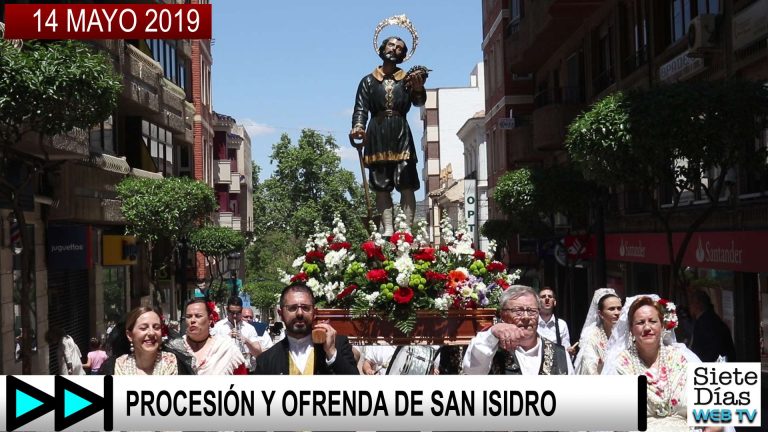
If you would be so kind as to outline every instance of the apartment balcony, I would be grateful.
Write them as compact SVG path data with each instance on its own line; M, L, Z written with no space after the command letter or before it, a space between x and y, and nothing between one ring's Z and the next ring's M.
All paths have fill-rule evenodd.
M183 117L185 113L185 108L186 96L183 90L167 79L161 77L161 100L162 112L165 122L164 126L176 133L183 134L185 130L185 120Z
M215 160L214 169L214 183L221 184L228 184L232 183L232 176L231 161L227 159L225 160Z
M231 181L229 191L231 193L240 193L241 191L240 174L237 172L231 172L230 175Z
M126 51L126 72L124 76L123 96L141 106L154 112L160 111L160 99L159 95L160 79L163 73L161 65L132 45L125 45Z
M536 108L533 113L533 145L536 150L543 151L550 151L563 150L567 128L571 122L584 108L583 93L579 88L571 87L548 89L537 94L534 99Z
M601 5L602 1L582 0L540 0L533 2L526 2L527 9L524 17L518 21L511 22L507 29L507 40L505 44L506 56L509 60L512 70L516 72L532 72L537 70L586 20Z
M232 219L231 228L236 231L241 231L242 222L242 218L239 216L233 216Z
M227 212L223 211L219 213L219 226L230 228L237 231L241 231L242 221L242 217L236 215L232 212Z
M237 134L233 133L227 133L226 142L228 150L229 149L239 149L242 144L244 140L244 138Z

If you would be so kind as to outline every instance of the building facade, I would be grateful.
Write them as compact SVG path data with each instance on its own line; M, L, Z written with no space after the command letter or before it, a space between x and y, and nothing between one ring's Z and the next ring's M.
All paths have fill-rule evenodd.
M457 134L468 119L484 108L484 63L478 63L470 74L468 86L427 89L427 101L421 109L421 117L424 129L422 140L422 146L424 165L422 176L425 186L425 193L427 204L427 220L430 233L435 244L440 242L440 222L442 210L450 211L458 221L459 208L463 208L463 182L466 174L464 160L464 146ZM452 189L451 194L446 193Z
M44 338L48 328L59 327L73 337L83 353L88 353L88 338L104 335L111 323L117 321L131 308L149 301L147 259L133 237L125 235L126 229L115 187L126 176L157 178L195 174L197 157L195 146L200 130L195 127L198 114L193 99L193 64L200 51L193 53L191 40L100 40L88 42L108 57L122 78L123 89L116 108L110 118L88 130L74 130L61 136L44 138L47 154L39 157L62 162L40 176L40 183L31 185L25 199L27 231L33 239L34 249L32 316L32 373L45 374L58 370L57 343L48 345ZM2 335L0 341L1 373L14 374L21 372L18 336L22 333L18 295L20 280L19 256L14 251L13 232L19 229L7 207L0 204L1 229L0 264ZM185 298L187 289L183 284L172 285L171 280L184 282L186 275L159 272L158 277L164 308L171 317L178 316L178 302ZM39 145L23 142L17 148L33 155Z
M564 145L565 131L570 122L593 102L617 90L652 87L687 80L707 81L736 77L768 82L768 51L766 47L768 11L768 1L713 0L709 1L676 0L662 1L589 1L557 0L541 1L487 0L483 2L484 52L487 78L486 123L489 151L489 189L491 193L500 175L509 170L532 165L545 166L568 163ZM746 174L737 168L728 180L733 186L729 204L716 211L695 233L684 260L691 278L691 286L707 290L717 310L732 330L740 360L755 361L766 354L760 343L768 312L768 261L751 261L763 239L768 235L768 184L763 177ZM605 240L607 285L624 295L662 291L671 283L662 227L650 215L650 203L644 201L628 186L612 188L610 216L605 220L606 236ZM592 289L597 288L593 262L587 262L583 277L568 285L561 283L557 287L567 291L572 302L587 304ZM673 221L673 229L682 232L691 224L698 207L707 203L692 196L687 211ZM561 270L540 268L539 279L553 281L547 273ZM491 202L491 218L503 217ZM580 322L579 308L572 309L573 322ZM754 145L766 147L766 134ZM685 294L672 300L685 305ZM665 200L661 191L656 199Z

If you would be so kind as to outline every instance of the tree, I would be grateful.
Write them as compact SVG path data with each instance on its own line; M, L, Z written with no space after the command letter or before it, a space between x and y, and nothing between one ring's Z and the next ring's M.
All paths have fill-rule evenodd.
M576 118L569 127L566 143L572 158L578 162L586 177L606 187L621 185L638 190L649 204L651 213L665 230L671 274L668 294L684 285L682 261L691 238L696 231L723 202L721 198L733 198L732 182L727 177L732 170L766 173L766 149L756 149L755 141L764 128L768 107L768 90L760 83L738 80L716 82L689 82L612 94L594 104L590 110ZM680 248L674 250L672 218L682 211L690 211L693 216L685 231ZM706 200L706 205L694 207L680 205L695 199Z
M0 197L10 202L15 217L21 229L21 324L23 329L30 329L30 297L32 282L30 271L33 263L31 239L25 233L26 220L21 202L23 192L28 186L37 184L40 175L59 164L51 162L44 144L44 138L68 132L74 128L86 129L105 120L114 111L121 89L121 81L106 56L95 52L81 43L70 41L50 43L26 43L21 51L16 49L7 41L0 39L0 137ZM30 332L24 331L22 335L22 371L26 374L31 373L31 347ZM26 140L37 138L38 156L23 151L20 144Z
M223 286L223 274L218 263L222 263L229 253L236 251L242 251L245 246L245 239L241 232L232 229L227 227L217 226L205 226L191 232L189 236L189 246L202 254L205 258L211 271L216 273Z
M243 291L250 295L251 305L259 309L271 309L278 304L279 296L283 288L283 284L278 281L269 280L271 281L263 281L248 283L243 287Z
M278 280L278 269L289 270L292 262L303 250L306 238L314 232L316 223L326 226L331 225L335 213L341 216L348 228L347 238L354 244L359 244L367 235L361 219L365 212L364 208L363 193L352 172L341 167L341 160L338 154L338 146L332 136L325 136L311 129L303 129L297 144L293 144L287 134L283 134L278 142L273 145L271 161L276 167L272 175L261 183L258 178L260 171L256 166L254 170L254 243L246 249L248 273L255 280Z
M128 224L127 230L145 244L150 264L150 269L154 269L158 266L154 261L153 252L160 241L167 241L170 247L170 253L162 259L163 263L171 269L171 286L175 286L175 263L174 257L181 239L187 239L191 232L204 223L206 219L218 206L212 187L187 177L177 177L158 179L127 177L117 185L117 191L122 203L122 212ZM153 290L156 285L156 275L154 271L150 276L150 298L155 302Z

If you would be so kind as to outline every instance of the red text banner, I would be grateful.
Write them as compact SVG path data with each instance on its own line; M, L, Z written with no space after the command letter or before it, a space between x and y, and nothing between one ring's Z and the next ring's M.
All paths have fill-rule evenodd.
M5 9L6 25L5 37L9 39L210 39L212 34L212 8L210 4L201 5L183 4L20 4L8 4Z

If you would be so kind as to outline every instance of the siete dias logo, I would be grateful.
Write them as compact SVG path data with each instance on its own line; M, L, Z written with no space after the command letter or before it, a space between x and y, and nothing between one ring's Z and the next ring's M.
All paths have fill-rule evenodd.
M646 255L646 248L640 239L637 244L633 244L626 240L622 239L621 238L619 252L621 257L631 257L644 258Z
M82 377L91 381L98 380L103 380L103 397L69 379L59 376L25 376L21 379L13 376L5 376L5 430L14 431L54 411L53 424L48 420L34 424L35 430L53 430L58 431L67 429L98 412L103 410L103 430L108 431L112 430L112 376L96 377ZM54 389L53 396L40 389Z
M703 363L695 365L689 364L687 380L687 425L699 428L707 426L730 426L757 427L761 426L761 378L760 363Z

